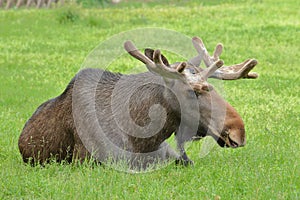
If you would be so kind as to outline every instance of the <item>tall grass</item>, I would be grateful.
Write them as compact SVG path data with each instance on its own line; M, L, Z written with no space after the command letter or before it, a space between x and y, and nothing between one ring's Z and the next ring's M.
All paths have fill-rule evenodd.
M258 1L224 1L212 4L189 1L186 5L182 3L163 4L131 3L111 6L101 9L84 9L79 6L50 10L34 10L0 11L0 81L0 199L7 199L219 199L299 199L300 183L299 154L300 144L299 140L300 120L300 86L299 49L300 43L298 2L294 0L282 1ZM96 166L86 163L82 165L73 164L69 165L55 163L41 167L31 167L23 164L17 145L19 135L26 121L41 103L60 94L79 69L87 54L102 41L114 34L139 27L160 27L175 30L191 37L197 35L204 39L210 52L217 42L222 42L226 48L221 58L228 64L239 62L248 57L255 57L260 63L255 69L261 76L256 80L224 81L227 100L236 108L243 118L246 125L247 137L247 146L239 149L223 149L216 146L207 156L200 158L199 153L203 141L192 143L188 149L188 153L195 162L195 167L177 167L173 164L154 172L143 174L129 174L120 172L104 166ZM114 62L113 70L128 73L134 61L129 59Z

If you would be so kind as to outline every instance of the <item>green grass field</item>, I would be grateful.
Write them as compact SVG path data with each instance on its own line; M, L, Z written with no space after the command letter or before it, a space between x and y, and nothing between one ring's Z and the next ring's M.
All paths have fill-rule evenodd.
M41 9L0 10L0 154L0 199L292 199L300 199L300 168L299 164L300 152L300 68L299 64L300 30L300 14L297 0L280 1L282 0L208 1L201 3L194 1L165 3L123 3L119 5L107 5L103 8L82 8L74 5L51 10ZM191 36L202 37L210 53L217 42L222 42L226 48L221 57L228 64L240 62L249 57L255 58L260 62L255 69L261 76L256 80L248 80L228 81L223 83L226 90L226 98L240 113L246 125L247 137L247 144L244 148L234 149L224 149L217 146L204 158L199 157L202 141L189 144L188 153L195 163L194 167L177 167L172 164L160 170L142 174L130 174L116 171L110 168L101 166L92 166L86 163L82 165L69 165L53 164L42 167L31 167L23 164L17 145L19 135L26 121L41 103L60 94L74 75L78 72L85 58L99 43L115 34L125 31L145 27L157 27L169 29ZM127 73L135 62L128 58L114 63L113 70Z

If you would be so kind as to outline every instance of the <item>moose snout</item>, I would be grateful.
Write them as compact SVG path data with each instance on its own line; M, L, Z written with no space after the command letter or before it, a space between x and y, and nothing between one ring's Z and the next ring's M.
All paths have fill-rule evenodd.
M225 131L224 131L222 135L224 140L225 140L226 146L229 147L233 148L242 147L246 145L245 129L243 128L236 128L232 129L228 129Z
M237 112L231 105L227 104L226 116L224 125L222 130L220 139L224 141L224 146L233 148L242 147L246 145L246 141L245 128L244 123L241 117ZM222 142L218 143L222 145Z

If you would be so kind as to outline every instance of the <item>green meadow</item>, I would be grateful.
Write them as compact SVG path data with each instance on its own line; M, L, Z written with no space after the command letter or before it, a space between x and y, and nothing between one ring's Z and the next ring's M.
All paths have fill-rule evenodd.
M298 0L270 0L176 1L148 1L142 2L135 0L113 5L106 2L95 7L87 6L83 0L81 4L67 3L62 7L50 9L22 9L0 10L0 193L0 199L226 199L272 199L293 200L300 199L300 81L299 51L300 43L300 14ZM179 167L173 163L159 170L147 173L132 174L121 172L105 166L96 166L88 163L78 164L64 164L54 163L41 167L32 167L24 164L18 149L18 139L24 125L39 105L49 99L59 95L78 71L88 54L100 43L116 34L136 29L151 27L169 29L191 37L200 36L211 53L218 42L222 42L225 48L221 57L227 65L241 62L247 58L256 58L259 64L252 70L259 73L259 79L252 80L223 81L227 101L236 108L245 122L247 138L247 146L238 149L220 148L216 144L206 156L199 156L204 141L194 142L188 145L187 153L195 163L193 167ZM126 73L132 72L131 66L135 66L138 62L128 56L124 56L112 64L111 71ZM171 62L179 61L175 55L169 54Z

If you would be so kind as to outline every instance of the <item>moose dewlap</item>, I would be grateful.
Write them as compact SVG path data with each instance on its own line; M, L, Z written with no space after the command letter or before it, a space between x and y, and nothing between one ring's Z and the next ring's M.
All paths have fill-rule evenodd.
M125 75L98 69L83 69L73 78L61 95L40 105L25 125L19 139L19 148L24 161L33 164L38 163L42 164L53 159L59 162L63 160L70 162L77 160L82 161L93 156L98 162L115 161L123 161L133 168L144 169L150 164L172 160L185 165L192 164L185 151L184 144L196 137L212 136L220 146L234 148L244 146L246 142L244 124L240 116L234 108L219 95L207 81L209 77L226 80L233 80L241 78L256 78L258 74L249 72L258 62L252 58L242 63L231 66L223 66L223 61L218 59L222 51L222 44L217 45L213 57L209 56L201 39L194 37L192 41L199 55L187 61L170 64L165 56L158 50L146 49L144 55L129 41L125 42L124 47L129 54L144 63L149 71L145 73ZM177 151L173 150L166 141L174 132L178 147ZM202 60L207 68L203 69L199 67Z

